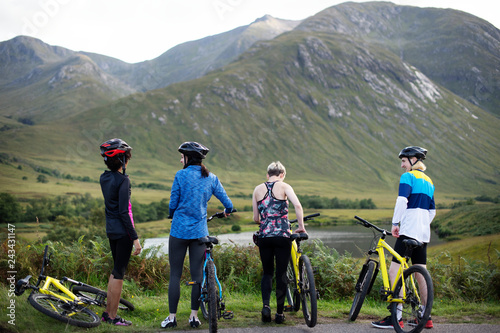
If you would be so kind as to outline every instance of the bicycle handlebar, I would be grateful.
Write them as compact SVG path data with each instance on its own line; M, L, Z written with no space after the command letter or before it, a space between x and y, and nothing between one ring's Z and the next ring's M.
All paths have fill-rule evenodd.
M320 216L320 213L313 213L315 214L311 214L304 217L303 220L306 221L318 216ZM294 220L289 220L290 223L296 223L297 221L297 219L292 219Z
M214 218L221 218L225 217L225 215L224 211L222 212L218 212L214 214L208 218L207 217L207 222L210 221ZM229 214L236 212L238 211L234 208L233 208L231 212Z
M387 235L392 236L392 233L384 229L382 229L375 225L362 218L358 216L354 216L357 220L361 222L357 224L362 224L364 227L368 228L372 228L382 233Z

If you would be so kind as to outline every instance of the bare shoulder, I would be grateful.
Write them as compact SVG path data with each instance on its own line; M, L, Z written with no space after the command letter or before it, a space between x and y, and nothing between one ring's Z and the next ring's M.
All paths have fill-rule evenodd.
M265 193L267 190L265 184L261 183L262 184L257 185L254 190L254 197L255 195L259 196L259 194L265 194Z

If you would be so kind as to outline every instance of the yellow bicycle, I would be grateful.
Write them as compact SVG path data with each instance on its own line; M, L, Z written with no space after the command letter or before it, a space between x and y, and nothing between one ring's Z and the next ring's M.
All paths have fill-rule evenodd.
M423 245L422 243L412 239L407 239L403 241L406 247L405 257L400 256L385 240L386 236L392 236L390 232L380 228L359 217L354 217L365 227L373 229L374 235L373 246L369 249L367 259L361 271L355 287L356 292L349 315L349 320L354 321L358 315L366 296L370 292L380 268L382 274L383 286L380 291L381 296L390 304L391 317L394 329L399 333L406 332L416 333L421 331L429 319L433 303L433 284L429 272L421 265L408 265L412 250ZM387 264L386 266L385 249L399 261L400 265L394 284L390 286ZM378 255L378 261L370 256L374 254ZM426 310L422 310L424 305Z
M100 317L88 307L94 305L106 307L107 293L99 289L84 283L65 277L60 280L44 275L45 267L49 265L51 254L48 254L48 246L46 244L44 254L42 268L36 285L30 285L31 275L19 280L16 284L15 292L16 296L22 295L26 289L33 289L28 298L28 300L33 307L39 311L51 317L71 325L88 328L98 326L101 322ZM119 308L123 310L134 310L134 305L128 301L121 298ZM64 285L69 282L69 288Z
M302 302L302 308L305 321L308 327L314 327L317 322L317 301L319 297L318 293L315 287L314 272L311 262L308 256L302 253L300 245L301 241L308 239L308 233L294 233L291 235L292 243L291 258L287 270L287 297L288 305L285 307L285 311L298 311ZM318 212L304 217L304 222L320 215ZM295 220L290 220L290 224L297 222L296 218Z

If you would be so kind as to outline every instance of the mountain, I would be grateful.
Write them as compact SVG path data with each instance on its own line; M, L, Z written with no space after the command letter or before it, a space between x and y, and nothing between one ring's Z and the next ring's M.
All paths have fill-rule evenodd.
M500 117L500 35L500 31L491 24L468 13L450 9L422 8L407 6L396 6L391 3L378 2L354 3L349 2L328 8L300 24L296 29L329 33L339 33L372 43L376 43L396 54L404 61L413 65L432 80L472 103Z
M201 77L208 72L227 64L234 60L254 43L259 40L269 40L296 27L302 21L297 21L277 19L269 15L267 15L246 26L242 26L224 33L177 45L155 59L138 63L132 65L117 61L112 58L91 54L87 54L104 70L130 85L138 91L146 91L164 87L176 82L185 81Z
M17 120L21 123L28 124L50 121L76 113L83 110L101 105L134 92L130 87L102 71L90 58L82 54L59 47L50 46L35 38L20 36L9 41L0 43L0 107L0 115L6 118Z
M270 160L281 160L287 168L288 176L304 194L315 194L332 197L342 195L360 197L367 193L394 197L399 174L397 154L403 146L420 145L429 149L427 164L429 173L437 187L437 200L482 194L498 195L500 188L500 118L459 96L443 85L434 81L418 67L388 47L389 41L352 31L347 20L328 10L307 19L294 29L269 40L256 42L234 61L197 79L171 84L163 88L132 94L118 100L49 122L0 131L0 170L12 179L19 178L20 171L14 170L14 161L25 166L41 166L55 175L76 174L96 178L103 165L96 147L110 137L121 137L134 147L133 167L129 170L136 181L163 183L168 185L179 165L177 147L184 140L198 140L211 148L206 164L219 174L230 191L251 191L256 175L263 175ZM366 8L357 4L338 5L353 12L363 13ZM485 54L482 49L476 51L476 66L483 66ZM374 19L370 24L387 26L386 31L391 31L393 19L379 22ZM322 30L320 26L339 26L346 24L344 31ZM409 7L417 16L421 9ZM447 16L450 10L441 10L441 16ZM454 67L443 58L443 66ZM37 143L37 149L30 149L32 141ZM382 4L398 10L400 6ZM435 38L442 38L437 28ZM67 191L61 183L61 191Z
M87 52L75 52L61 47L51 46L35 38L22 36L0 43L0 118L0 123L6 128L16 128L22 125L50 121L104 104L137 91L144 91L163 87L172 83L200 77L208 71L222 66L232 61L256 41L263 39L270 39L297 26L301 21L280 20L267 15L247 26L243 26L222 34L178 45L156 59L135 64L129 64L114 58Z

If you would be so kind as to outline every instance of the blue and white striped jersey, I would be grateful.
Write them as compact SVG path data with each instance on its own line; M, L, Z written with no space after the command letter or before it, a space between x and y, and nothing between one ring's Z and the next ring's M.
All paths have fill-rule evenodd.
M430 225L436 213L435 207L434 194L435 188L431 179L423 172L419 170L413 170L403 174L400 179L399 192L393 219L393 224L400 223L400 235L404 235L426 243L430 241Z

